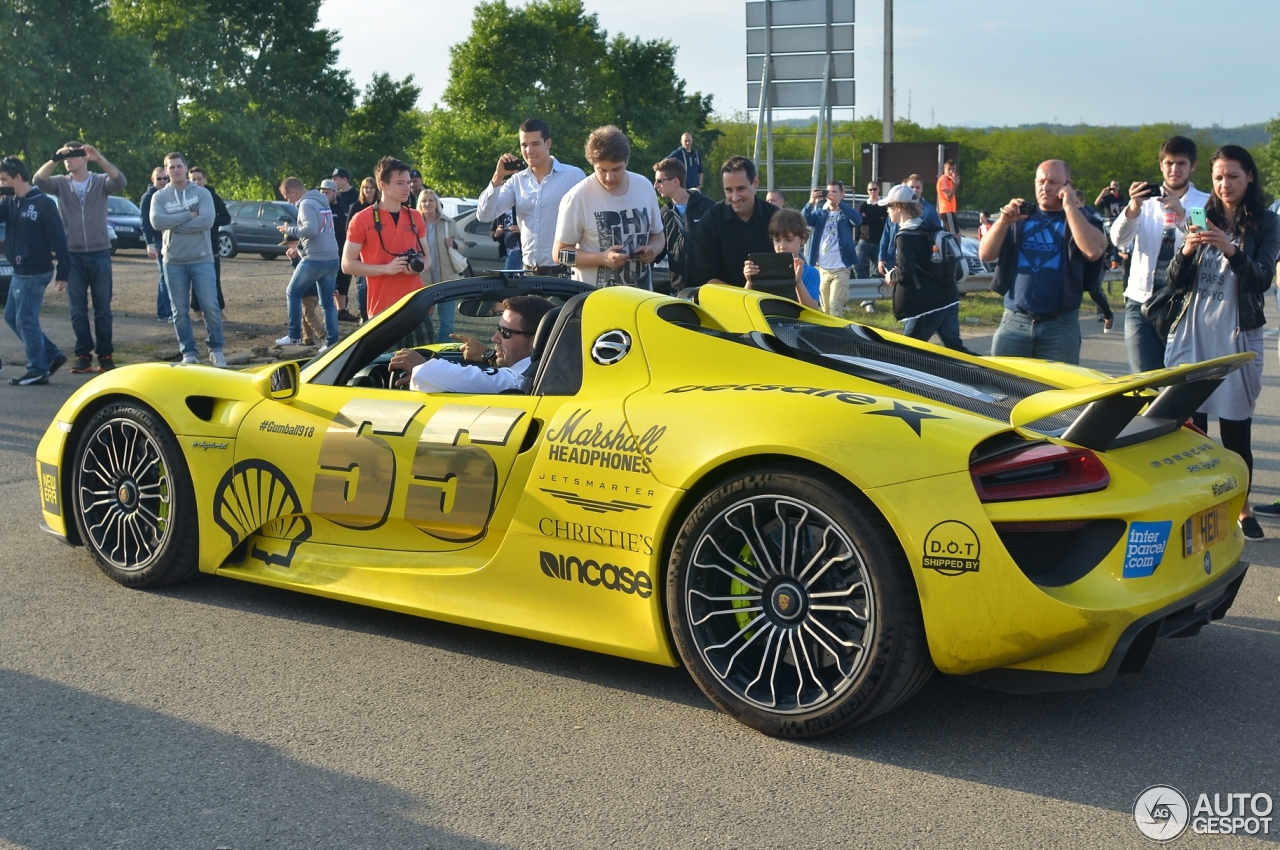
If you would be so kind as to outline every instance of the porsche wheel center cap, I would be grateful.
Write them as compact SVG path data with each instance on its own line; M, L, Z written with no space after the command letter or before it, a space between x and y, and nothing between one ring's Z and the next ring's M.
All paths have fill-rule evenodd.
M122 481L118 486L116 494L119 502L122 506L128 508L132 507L137 498L137 489L135 484L131 481Z
M781 620L791 622L797 620L803 615L805 607L805 594L800 585L787 581L776 585L768 596L773 614Z

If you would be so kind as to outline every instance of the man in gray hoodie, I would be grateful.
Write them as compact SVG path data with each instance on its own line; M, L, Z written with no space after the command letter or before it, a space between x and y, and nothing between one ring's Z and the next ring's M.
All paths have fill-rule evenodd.
M301 259L295 270L286 291L288 306L288 334L276 342L280 345L302 345L302 299L318 292L325 318L326 340L321 352L337 342L339 337L338 317L334 294L340 262L333 218L328 198L318 189L308 191L302 181L295 177L288 177L280 185L281 194L298 208L297 224L282 223L278 228L284 237L298 240L297 250Z
M34 174L35 186L56 199L66 233L70 256L69 279L67 289L71 321L76 338L74 373L94 372L92 357L95 350L94 331L100 371L107 371L114 367L111 302L113 285L107 215L107 197L123 190L127 184L127 178L93 146L70 140ZM88 162L97 162L106 174L89 172ZM59 160L64 164L67 175L53 175ZM89 295L93 300L93 326L89 320Z
M157 191L151 198L150 217L152 226L163 233L163 265L174 317L174 326L185 364L198 364L198 353L189 314L192 288L202 306L207 332L206 342L213 366L225 367L221 311L217 305L216 279L209 234L215 218L214 202L209 192L189 180L185 160L181 153L171 152L164 159L170 179L168 186Z

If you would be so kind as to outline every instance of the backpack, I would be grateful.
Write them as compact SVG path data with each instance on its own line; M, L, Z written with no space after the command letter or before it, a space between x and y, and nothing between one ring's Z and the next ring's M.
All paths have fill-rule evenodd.
M899 236L912 236L928 239L930 243L930 262L925 265L925 271L931 282L943 287L961 284L968 278L968 265L958 240L954 235L940 228L933 228L926 225L918 228L899 229Z

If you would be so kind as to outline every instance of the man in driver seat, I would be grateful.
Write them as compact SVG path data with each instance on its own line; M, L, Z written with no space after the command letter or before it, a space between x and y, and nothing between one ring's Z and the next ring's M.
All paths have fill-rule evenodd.
M396 352L389 364L390 371L400 371L408 373L396 381L397 386L409 386L419 391L429 393L448 392L455 393L494 394L521 389L525 372L529 368L534 339L541 318L555 306L547 299L539 296L515 296L503 302L503 310L492 338L493 349L481 352L477 341L469 339L463 345L463 355L467 360L490 364L486 367L460 364L427 356L413 349L402 349Z

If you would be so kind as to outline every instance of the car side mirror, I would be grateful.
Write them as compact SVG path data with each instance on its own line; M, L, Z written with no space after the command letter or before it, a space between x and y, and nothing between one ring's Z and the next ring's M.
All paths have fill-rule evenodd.
M300 385L300 371L296 362L290 361L279 365L269 372L260 374L254 378L254 384L264 397L278 401L288 401L296 396Z

